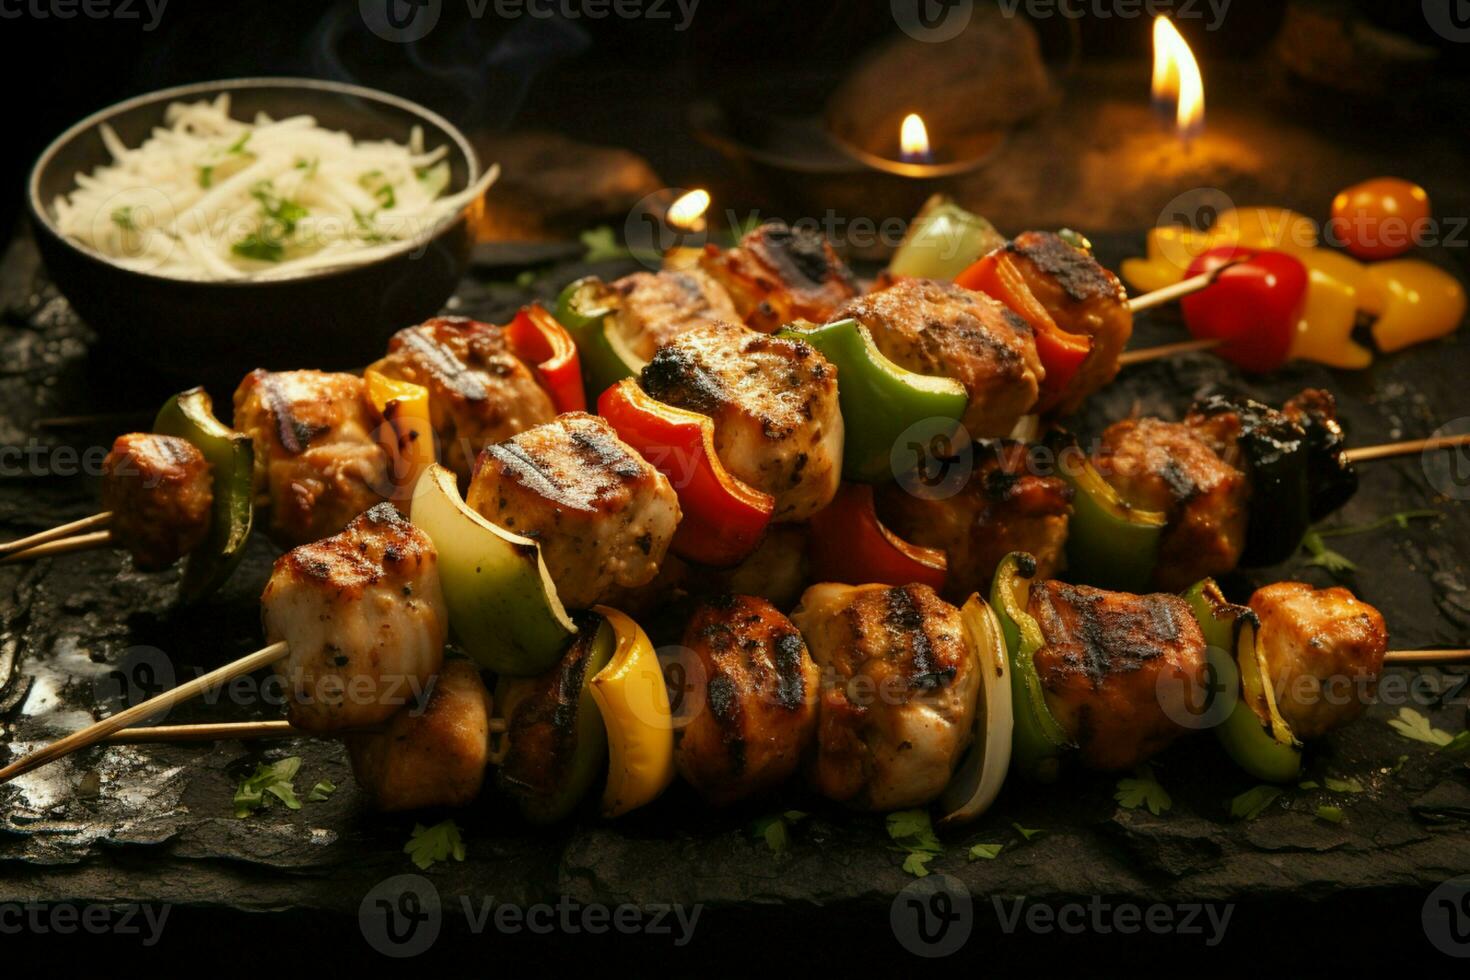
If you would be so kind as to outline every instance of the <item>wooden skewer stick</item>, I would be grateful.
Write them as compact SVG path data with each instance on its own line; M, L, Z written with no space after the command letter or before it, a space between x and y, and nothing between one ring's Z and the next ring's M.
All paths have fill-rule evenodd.
M12 541L0 544L0 555L24 551L35 546L54 541L60 538L68 537L98 528L104 528L110 525L113 515L109 510Z
M25 562L51 556L110 547L114 541L110 529L47 542L0 558L0 565Z
M282 738L336 738L350 733L349 731L315 732L297 728L284 720L246 722L185 724L126 728L103 739L104 744L179 743L207 741ZM487 723L490 734L503 734L508 728L505 719L493 718ZM355 729L356 733L369 733L379 729Z
M1447 649L1443 650L1413 650L1388 652L1384 658L1384 664L1401 665L1418 665L1452 663L1470 663L1470 649Z
M1346 454L1349 461L1354 463L1397 456L1413 455L1432 450L1458 447L1470 445L1470 433L1456 435L1435 437L1379 445L1348 450Z
M1222 265L1214 270L1188 278L1176 283L1130 299L1126 304L1130 312L1135 313L1168 303L1185 296L1203 289L1213 283L1223 269L1235 263L1231 262Z
M285 658L289 652L289 646L282 640L183 684L157 695L70 735L64 737L0 770L0 784L79 750L90 746L125 728L154 714L198 695L237 676L247 674Z
M1119 354L1118 363L1120 367L1171 357L1184 353L1209 350L1220 345L1222 341L1216 338L1205 338L1167 344L1131 351L1125 351Z

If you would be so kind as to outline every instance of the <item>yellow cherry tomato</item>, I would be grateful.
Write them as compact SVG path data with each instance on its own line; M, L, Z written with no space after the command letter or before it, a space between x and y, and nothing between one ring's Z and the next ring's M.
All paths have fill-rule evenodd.
M1372 352L1351 339L1358 312L1357 291L1353 286L1318 268L1308 265L1309 283L1289 354L1289 358L1310 360L1333 367L1349 369L1365 369L1372 362Z
M1449 334L1458 328L1466 313L1466 294L1464 288L1456 278L1438 267L1424 261L1408 259L1379 263L1369 267L1372 278L1378 283L1386 299L1382 312L1372 327L1373 340L1382 351L1389 352Z
M1316 223L1308 217L1285 208L1268 206L1258 206L1232 209L1222 212L1210 230L1214 245L1235 245L1240 247L1272 249L1297 254L1315 249L1319 243Z
M1383 177L1366 181L1348 188L1337 194L1332 203L1329 233L1334 243L1340 242L1353 254L1365 259L1386 259L1402 254L1415 245L1428 228L1430 217L1430 199L1422 187L1403 179Z

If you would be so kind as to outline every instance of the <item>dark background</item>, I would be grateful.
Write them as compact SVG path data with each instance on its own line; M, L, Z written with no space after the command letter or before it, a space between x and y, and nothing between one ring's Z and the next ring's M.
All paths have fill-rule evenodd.
M411 51L363 31L357 0L324 3L251 0L168 0L155 30L142 0L132 0L135 19L38 18L28 11L37 0L0 0L0 91L5 92L6 150L0 157L0 239L7 238L22 204L24 176L42 148L72 122L125 97L188 82L253 75L306 75L361 82L425 101L465 129L481 134L513 126L556 130L586 141L626 146L644 155L670 183L718 171L724 161L694 140L684 120L690 98L773 66L841 64L895 28L888 0L701 0L688 31L676 31L677 8L667 2L672 19L658 21L605 18L496 20L493 2L475 19L466 0L442 0L441 21L427 40ZM1269 0L1232 0L1219 31L1191 31L1190 40L1201 60L1257 57L1273 38L1288 4ZM1331 9L1356 8L1371 23L1440 49L1439 71L1463 76L1470 61L1470 45L1448 42L1430 30L1418 3L1404 0L1329 0ZM1150 39L1146 18L1086 17L1048 21L1050 32L1077 25L1076 49L1083 58L1146 57ZM1420 94L1406 89L1372 112L1414 113Z

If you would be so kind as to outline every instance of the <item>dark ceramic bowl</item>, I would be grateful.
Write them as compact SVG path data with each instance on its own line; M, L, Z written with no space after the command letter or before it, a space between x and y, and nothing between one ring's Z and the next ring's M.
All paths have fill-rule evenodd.
M309 113L325 128L347 132L356 139L407 141L412 126L421 127L427 150L447 145L451 176L446 196L470 187L481 175L479 160L466 137L442 117L412 102L372 89L311 79L261 78L211 82L164 90L122 102L74 124L44 151L29 177L28 202L37 240L51 278L105 346L167 373L196 380L237 379L252 368L338 368L364 365L380 356L390 333L436 314L453 293L465 270L472 243L471 212L482 204L472 200L457 216L393 252L361 264L275 281L197 282L124 269L88 247L60 235L51 217L52 201L74 189L76 177L111 161L98 129L107 122L127 146L137 146L162 120L170 102L207 100L227 91L235 118L247 119L262 111L275 118Z

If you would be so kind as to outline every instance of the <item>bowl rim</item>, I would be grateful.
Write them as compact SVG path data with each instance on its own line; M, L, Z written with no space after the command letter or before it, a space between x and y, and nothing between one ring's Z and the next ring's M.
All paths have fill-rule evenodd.
M402 242L399 247L366 262L329 267L298 276L264 280L247 278L231 280L186 279L120 266L105 255L70 239L55 224L39 194L41 178L63 147L116 116L144 106L198 96L217 95L235 89L307 89L360 98L390 106L430 122L448 136L467 164L466 190L473 187L484 175L478 155L463 131L442 116L417 102L377 89L334 80L289 76L253 76L191 83L140 94L95 111L67 128L47 145L33 165L27 180L27 203L32 219L69 250L124 274L184 287L234 289L276 287L304 284L348 274L389 262L436 239L463 217L473 200L432 228Z

